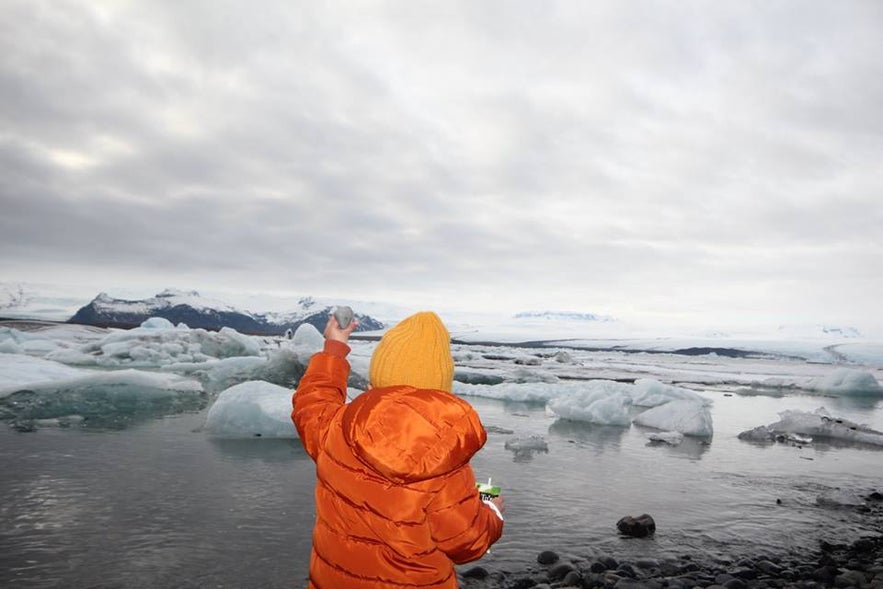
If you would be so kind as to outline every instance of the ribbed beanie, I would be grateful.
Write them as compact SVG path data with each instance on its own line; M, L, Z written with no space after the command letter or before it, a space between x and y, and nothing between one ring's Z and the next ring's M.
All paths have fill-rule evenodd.
M403 320L387 332L378 344L371 358L369 370L369 380L373 387L382 387L396 385L410 385L418 388L451 391L454 371L453 361L450 349L450 334L438 316L432 312L420 312Z

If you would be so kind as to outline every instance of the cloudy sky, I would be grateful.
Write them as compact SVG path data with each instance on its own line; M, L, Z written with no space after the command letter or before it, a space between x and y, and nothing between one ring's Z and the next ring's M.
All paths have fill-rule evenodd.
M524 1L360 2L177 0L4 0L0 6L0 275L5 281L77 283L112 292L117 287L260 291L515 311L550 309L601 313L636 321L728 326L759 322L847 324L868 329L881 327L883 275L883 3L868 1Z

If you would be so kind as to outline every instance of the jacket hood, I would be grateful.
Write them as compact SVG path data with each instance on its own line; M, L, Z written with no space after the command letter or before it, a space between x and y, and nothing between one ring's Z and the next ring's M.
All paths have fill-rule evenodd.
M360 460L386 478L396 483L412 483L449 473L468 463L471 458L485 443L487 435L475 410L466 402L446 391L399 386L373 389L357 397L345 410L342 423L345 439Z

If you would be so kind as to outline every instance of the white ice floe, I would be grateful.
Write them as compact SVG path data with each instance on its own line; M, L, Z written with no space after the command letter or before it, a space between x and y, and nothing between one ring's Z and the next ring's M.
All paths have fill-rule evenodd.
M74 379L89 374L87 371L56 362L20 354L0 354L0 398L18 390L35 386Z
M708 406L700 402L687 400L675 400L650 409L640 414L634 418L633 422L639 425L650 427L666 431L676 431L688 436L709 437L713 435L713 428L712 417Z
M739 439L754 441L788 441L790 436L796 434L802 436L805 442L807 436L811 441L820 439L883 446L883 432L877 431L849 420L832 416L824 407L820 407L813 413L796 410L787 410L779 413L780 421L771 424L759 426L753 429L745 431L739 434Z
M205 431L213 436L229 438L296 438L297 434L290 417L292 409L292 390L262 381L250 381L238 384L222 392L209 410L206 420Z
M549 452L549 444L544 437L535 434L528 436L516 436L508 439L504 445L506 449L516 453L535 452Z
M644 378L636 380L633 386L632 401L635 406L644 407L655 407L669 402L673 400L683 400L697 402L704 405L711 404L710 400L692 391L674 386L664 384L656 380Z

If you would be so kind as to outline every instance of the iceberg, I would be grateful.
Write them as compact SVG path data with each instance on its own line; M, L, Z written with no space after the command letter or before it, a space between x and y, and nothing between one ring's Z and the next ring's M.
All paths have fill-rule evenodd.
M883 388L872 373L861 370L849 368L837 368L831 374L824 377L811 379L806 387L807 389L830 394L857 396L883 396Z
M139 327L123 331L114 331L97 341L85 345L79 351L80 362L70 353L60 356L49 354L47 358L111 368L124 367L154 367L177 363L200 362L221 358L260 356L261 350L258 338L241 334L233 329L225 327L216 333L202 329L191 329L185 326L171 327L169 321L155 322L152 317Z
M661 430L679 432L687 436L704 437L712 437L713 431L712 416L707 406L700 402L688 400L674 400L659 406L649 409L635 417L632 421L636 424Z
M255 380L261 380L293 390L306 368L299 354L287 347L268 352L267 356L250 356L213 359L203 362L178 363L161 366L161 371L187 375L199 379L209 393L217 393L240 383Z
M297 438L297 433L290 417L292 409L292 390L262 381L248 381L234 386L222 392L209 410L204 430L212 436L226 438Z

